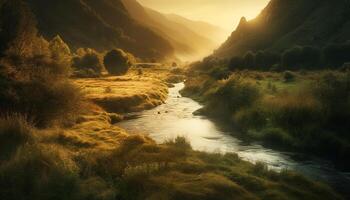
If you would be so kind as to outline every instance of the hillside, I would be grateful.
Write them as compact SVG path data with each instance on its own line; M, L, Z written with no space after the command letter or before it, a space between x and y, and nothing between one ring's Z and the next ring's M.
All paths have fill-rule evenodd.
M176 14L166 14L166 17L170 20L183 25L190 29L194 32L205 37L210 38L216 42L222 42L226 39L228 35L226 33L227 31L220 27L203 21L197 21L191 20Z
M26 2L35 16L38 23L39 33L50 39L58 34L74 49L81 47L87 47L94 48L100 51L106 50L117 47L122 48L142 58L162 58L173 54L173 50L170 44L160 36L149 29L135 22L129 15L120 0L65 0L57 1L35 0L27 0ZM17 2L12 2L15 7Z
M166 15L152 9L144 7L135 0L122 0L125 6L133 18L142 24L148 27L160 35L168 40L174 48L177 56L180 58L187 60L190 59L190 60L197 59L203 56L210 54L212 50L218 46L218 42L213 42L220 37L222 38L222 31L220 28L201 22L197 22L182 18L178 16Z
M272 0L265 9L261 12L259 16L253 20L248 21L243 17L239 25L229 38L213 55L223 57L230 57L243 54L248 51L266 50L281 51L296 45L302 45L323 46L328 43L333 43L344 42L350 39L350 2L347 0L339 0L333 1L325 0L317 1L295 0L284 1L280 0Z

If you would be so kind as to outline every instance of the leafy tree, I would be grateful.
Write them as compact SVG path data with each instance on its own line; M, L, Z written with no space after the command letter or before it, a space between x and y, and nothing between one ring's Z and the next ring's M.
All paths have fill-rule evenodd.
M113 49L105 55L104 60L104 64L108 72L113 75L123 75L127 73L132 64L130 57L129 55L122 50L120 49Z
M77 50L77 57L76 55L73 59L73 66L79 70L85 71L92 70L95 75L100 75L103 70L104 70L104 66L102 61L101 56L98 52L93 49L87 48L81 48Z
M301 62L302 48L303 47L297 46L295 47L294 47L285 51L282 55L282 66L286 69L294 69L298 67L298 64L299 66Z
M243 64L243 59L239 56L235 56L231 58L229 64L229 69L232 71L239 69L241 69Z
M246 53L243 58L243 63L244 67L249 69L253 69L255 65L255 54L252 52L250 51Z
M0 53L3 55L8 54L20 57L30 57L33 52L33 44L35 41L37 33L36 25L36 21L27 4L21 0L13 0L5 2L0 11L0 26Z

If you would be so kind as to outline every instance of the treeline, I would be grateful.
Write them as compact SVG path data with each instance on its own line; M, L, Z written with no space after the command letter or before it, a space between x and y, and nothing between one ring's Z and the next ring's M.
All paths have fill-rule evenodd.
M318 69L338 69L350 62L350 42L343 44L330 44L322 48L315 47L311 46L296 46L286 50L282 53L276 53L268 51L262 51L254 52L250 51L246 53L242 56L235 56L231 58L228 64L229 69L232 70L248 69L265 71L272 70L290 70L311 69L309 70Z

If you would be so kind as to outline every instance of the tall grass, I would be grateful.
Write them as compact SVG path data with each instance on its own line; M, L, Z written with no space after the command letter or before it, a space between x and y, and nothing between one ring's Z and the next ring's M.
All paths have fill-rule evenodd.
M23 116L16 114L12 115L11 115L1 118L0 119L0 162L9 158L14 154L15 154L18 148L23 145L33 142L33 132L34 130L31 124L27 122L26 118Z
M348 72L317 72L301 73L293 72L292 77L290 72L282 73L267 73L247 71L242 71L234 74L228 79L215 81L206 75L187 80L190 90L185 89L188 94L201 95L205 106L199 113L221 118L230 123L236 128L240 128L247 137L260 140L275 146L314 153L327 157L347 166L346 155L350 155L350 137L348 133L350 121L350 76ZM209 87L203 87L203 83L207 80L211 80ZM190 89L198 87L198 90Z

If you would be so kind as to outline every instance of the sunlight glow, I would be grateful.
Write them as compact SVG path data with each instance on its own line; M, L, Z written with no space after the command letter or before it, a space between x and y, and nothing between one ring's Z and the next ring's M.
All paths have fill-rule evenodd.
M261 11L267 4L270 0L137 0L143 5L157 10L161 12L178 14L191 19L195 20L199 20L208 22L214 25L220 26L228 32L232 32L237 25L241 17L244 16L248 19L251 19L258 15Z

